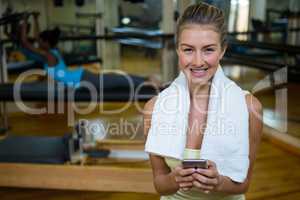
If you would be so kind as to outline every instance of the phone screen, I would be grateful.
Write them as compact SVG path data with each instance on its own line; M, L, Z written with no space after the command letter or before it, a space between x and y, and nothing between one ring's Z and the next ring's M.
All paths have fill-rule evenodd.
M189 168L195 168L195 169L199 168L206 169L208 168L208 165L207 160L203 159L186 159L182 161L182 165L184 169Z

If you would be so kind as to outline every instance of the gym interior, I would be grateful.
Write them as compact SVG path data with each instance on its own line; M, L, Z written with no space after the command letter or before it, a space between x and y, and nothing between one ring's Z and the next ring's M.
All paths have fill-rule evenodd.
M194 4L203 2L216 7L224 12L227 35L226 40L228 44L224 55L220 62L225 75L243 89L248 91L260 101L263 115L257 117L262 123L262 132L249 187L245 194L247 200L277 200L300 199L300 93L300 28L300 1L295 0L106 0L0 0L0 58L0 199L5 200L23 199L65 200L120 199L161 199L153 183L154 178L149 155L145 150L144 109L146 103L170 85L180 72L178 57L175 41L177 21L187 7ZM134 77L146 84L131 91L121 82L110 77L104 78L103 84L113 86L96 88L89 84L72 88L51 78L44 64L29 55L23 45L25 34L27 38L25 44L37 49L36 29L38 24L40 30L60 30L56 47L69 71L75 71L79 68L94 74L108 74L113 72L123 77Z

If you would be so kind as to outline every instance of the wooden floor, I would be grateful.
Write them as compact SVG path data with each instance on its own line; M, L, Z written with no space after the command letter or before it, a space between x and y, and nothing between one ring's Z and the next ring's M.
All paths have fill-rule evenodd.
M266 139L264 139L260 147L255 166L253 178L247 195L247 199L260 200L287 200L300 199L300 158L275 146ZM102 192L78 191L52 190L26 189L14 188L0 188L0 200L27 200L31 199L56 200L65 200L69 199L76 200L98 200L103 199L107 200L118 199L129 199L134 200L141 199L145 200L159 199L158 195L153 194ZM73 129L67 126L68 114L30 115L18 112L14 112L10 116L9 120L12 132L18 135L61 135ZM137 108L133 104L125 111L116 115L102 114L97 110L88 115L75 115L75 119L82 118L102 118L107 124L116 123L120 123L119 119L123 117L133 124L137 125L137 134L133 135L130 133L123 132L119 136L111 132L109 137L112 139L127 139L140 141L142 138L142 129L138 126L141 122L142 116ZM135 73L141 75L148 75L152 73L159 73L159 59L155 59L149 58L145 60L137 51L132 54L126 52L126 60L122 60L122 68L127 70L131 73ZM300 107L298 99L300 85L288 84L288 133L300 139ZM251 90L257 82L265 77L267 73L256 69L238 66L224 66L224 71L230 75L232 79L236 80L245 89ZM274 93L270 92L266 92L258 96L267 112L274 110ZM106 103L102 105L107 110L120 107L123 103ZM44 105L40 103L36 103L32 105L39 107ZM149 162L142 166L150 169ZM138 162L132 167L139 167ZM273 120L274 115L269 115ZM9 107L13 108L12 103ZM157 58L161 55L157 54ZM143 107L143 103L139 106ZM55 123L55 128L52 127Z
M292 155L274 146L266 141L263 141L258 154L254 170L254 174L250 188L246 196L248 200L292 200L300 199L300 158ZM69 199L76 200L114 200L112 199L137 200L139 199L148 200L160 199L158 195L151 194L129 193L103 192L75 191L48 190L28 189L5 188L0 188L0 194L1 200L29 200L33 199L54 200L65 200Z

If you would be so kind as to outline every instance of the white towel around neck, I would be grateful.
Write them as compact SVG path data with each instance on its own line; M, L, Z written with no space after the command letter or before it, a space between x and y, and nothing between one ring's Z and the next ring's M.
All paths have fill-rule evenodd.
M213 78L210 91L206 129L204 134L200 152L201 158L211 160L215 162L219 173L230 178L234 181L238 182L242 182L246 179L249 166L249 133L248 111L245 99L245 92L232 81L225 76L221 66L219 66ZM152 114L151 125L149 130L145 147L146 152L182 160L186 142L186 135L188 131L188 119L190 107L190 97L187 80L182 71L177 78L172 82L170 86L161 92L156 100Z

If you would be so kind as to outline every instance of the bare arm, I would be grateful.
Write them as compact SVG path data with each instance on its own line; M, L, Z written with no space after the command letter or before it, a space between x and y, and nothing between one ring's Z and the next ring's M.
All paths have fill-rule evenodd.
M46 59L49 66L57 65L56 64L57 62L55 57L49 52L38 48L34 47L32 43L29 42L27 35L27 19L28 18L24 19L24 20L21 25L21 42L23 47L31 51L36 54L40 55Z
M231 180L229 177L225 176L219 175L215 164L211 160L209 163L209 169L198 169L198 173L193 174L194 178L198 181L195 181L193 185L207 193L211 191L215 191L223 193L232 194L240 194L245 193L248 189L252 175L253 168L256 156L256 154L260 141L262 133L262 107L259 101L252 95L247 95L246 98L247 105L249 112L249 159L250 163L246 180L242 183L238 183Z
M150 160L152 168L154 185L157 192L163 195L171 194L176 192L178 189L178 187L172 174L170 169L165 162L164 158L156 155L150 154ZM154 97L145 104L144 111L144 135L146 140L148 133L148 132L151 126L151 120L153 109L156 99L156 97Z
M184 170L180 167L178 167L173 171L168 167L163 157L154 154L150 154L150 160L152 168L154 185L157 192L162 195L169 195L177 192L180 188L184 188L191 187L193 179L191 175L194 171L191 169ZM144 135L147 139L148 132L151 125L151 120L153 109L156 100L156 96L146 103L144 110Z
M33 23L34 29L34 37L37 41L39 38L40 30L38 18L39 17L39 13L38 12L34 12L33 15L33 21L34 25Z
M237 183L233 182L230 178L226 177L223 178L223 183L219 186L218 190L222 192L229 193L244 193L248 190L253 171L254 163L256 158L256 154L261 140L263 123L262 120L262 106L258 99L252 95L251 96L250 94L246 96L246 100L248 108L249 114L249 148L250 146L249 152L249 156L250 164L246 180L242 183Z

